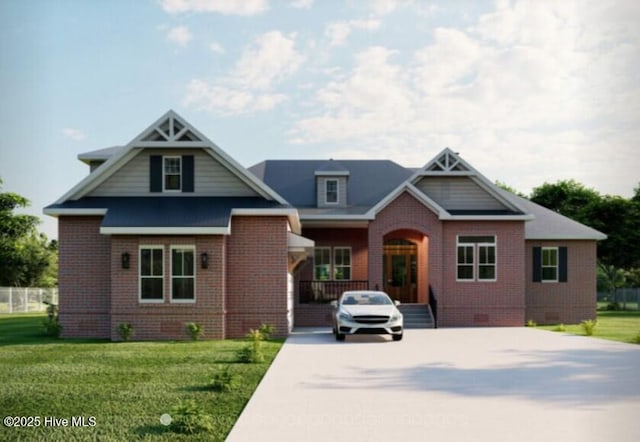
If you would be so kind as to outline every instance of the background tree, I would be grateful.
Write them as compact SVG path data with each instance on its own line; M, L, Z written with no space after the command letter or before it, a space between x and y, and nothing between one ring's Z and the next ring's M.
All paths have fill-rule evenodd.
M57 242L48 240L44 234L37 234L36 227L40 220L36 217L31 215L13 213L16 209L29 206L29 201L25 198L12 192L0 192L0 286L25 286L38 284L55 285L57 279L52 277L52 272L57 270ZM0 191L2 188L2 182L0 178Z

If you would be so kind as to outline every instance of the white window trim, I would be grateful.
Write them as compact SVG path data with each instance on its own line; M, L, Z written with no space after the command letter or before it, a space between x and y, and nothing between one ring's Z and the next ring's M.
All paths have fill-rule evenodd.
M497 282L498 268L498 244L497 235L493 234L484 235L475 233L471 234L457 235L456 239L455 268L456 282L460 282L464 283L473 282L488 283ZM462 279L458 278L458 247L471 246L472 247L473 261L473 267L472 271L473 277L470 279ZM494 247L495 251L495 264L481 264L479 261L480 257L479 248L482 247ZM490 236L494 237L494 243L484 242L477 243L473 242L460 242L460 236ZM480 279L479 274L479 265L493 265L495 270L493 279Z
M333 274L332 275L333 269L333 257L331 247L322 246L320 247L315 247L314 251L313 262L313 280L316 281L328 281L332 280ZM316 266L317 268L316 262L315 251L317 250L328 250L329 261L328 266L329 264L329 279L325 280L316 280ZM324 263L320 265L326 265Z
M324 201L325 205L338 205L340 202L340 186L339 179L333 178L329 178L324 180ZM335 182L336 184L336 201L334 202L329 202L327 199L328 190L327 187L329 182Z
M197 260L196 249L194 245L171 245L170 250L170 279L170 284L169 288L170 292L170 302L178 304L192 304L196 302L197 268ZM173 250L189 250L193 251L193 265L194 267L193 272L193 276L180 276L180 278L193 278L193 286L194 288L193 299L174 299L173 296Z
M352 251L352 247L342 246L333 248L332 263L333 264L332 269L332 280L337 281L352 281L352 272L353 268L352 265L353 260ZM350 271L349 272L349 278L345 279L336 279L336 271L338 267L336 263L336 258L335 254L337 250L349 250L350 263L348 266L344 265L340 265L339 268L344 268L348 267Z
M559 247L541 247L540 262L540 281L543 283L559 283ZM544 250L555 250L556 256L556 265L554 266L549 265L547 266L544 265ZM555 279L544 279L544 268L551 268L553 267L556 269L555 274L556 275Z
M182 157L173 155L174 156L162 156L162 182L163 192L172 193L177 193L182 192L182 182L183 170ZM179 185L179 189L166 189L166 180L167 172L166 174L165 159L178 159L180 166L179 180L180 184ZM170 175L175 175L174 173Z
M165 274L164 272L165 264L164 260L165 256L164 251L164 245L149 245L145 244L143 245L139 245L138 256L138 299L139 303L151 304L155 304L164 303L164 296L165 282L164 278ZM163 290L162 297L158 299L142 299L142 282L143 276L141 275L142 265L142 249L161 250L162 252L162 274L158 276L159 275L154 275L153 278L158 278L159 276L162 280L162 284Z

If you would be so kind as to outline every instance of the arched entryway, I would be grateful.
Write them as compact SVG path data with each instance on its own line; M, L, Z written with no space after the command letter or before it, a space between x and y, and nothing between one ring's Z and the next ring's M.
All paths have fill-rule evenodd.
M388 293L392 298L398 300L402 303L417 303L417 293L418 275L417 260L418 246L414 243L410 241L402 239L393 239L385 242L383 249L383 271L384 291Z
M402 303L423 303L428 302L428 237L418 232L410 230L398 230L384 235L383 252L383 278L384 290L394 299L398 300Z

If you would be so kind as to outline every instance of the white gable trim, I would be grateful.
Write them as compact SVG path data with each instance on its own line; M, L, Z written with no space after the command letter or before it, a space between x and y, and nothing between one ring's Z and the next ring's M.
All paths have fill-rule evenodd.
M441 219L444 217L449 216L448 212L434 201L418 189L412 184L408 182L405 182L398 187L367 212L367 215L371 217L370 219L375 219L375 216L403 193L407 192L435 214Z
M202 148L232 173L260 195L269 200L274 200L281 204L289 205L287 201L261 181L254 176L227 154L219 147L172 110L170 110L152 124L97 169L60 198L55 203L62 203L68 200L76 200L88 194L132 159L144 148ZM191 132L199 141L181 141L179 140L186 132ZM166 140L160 141L145 141L155 131ZM170 130L168 136L158 128L168 121L170 122L169 126ZM175 121L183 128L174 134L174 125Z

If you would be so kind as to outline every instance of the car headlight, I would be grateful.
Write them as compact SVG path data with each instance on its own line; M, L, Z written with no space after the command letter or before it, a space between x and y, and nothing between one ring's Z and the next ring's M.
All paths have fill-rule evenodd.
M402 314L398 311L396 311L391 315L390 320L391 321L396 321L401 319L402 318Z
M352 316L349 313L342 311L340 313L339 311L338 317L340 320L347 321L353 321L353 320Z

